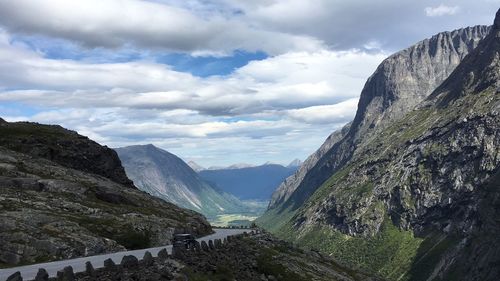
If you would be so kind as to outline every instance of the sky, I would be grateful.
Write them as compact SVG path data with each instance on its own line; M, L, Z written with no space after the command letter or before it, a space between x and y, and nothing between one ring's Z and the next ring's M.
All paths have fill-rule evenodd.
M0 0L0 117L10 121L26 121L62 125L109 147L152 143L187 160L192 160L203 166L226 166L236 163L261 164L267 162L286 164L296 158L303 160L318 148L328 135L353 119L362 87L381 61L391 54L439 32L469 26L491 24L500 0L413 1L405 0L173 0L140 1L136 0Z

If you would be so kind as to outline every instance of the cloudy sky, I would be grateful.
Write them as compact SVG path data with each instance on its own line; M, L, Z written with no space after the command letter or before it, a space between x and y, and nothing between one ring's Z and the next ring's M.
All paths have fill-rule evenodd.
M352 119L356 110L359 94L366 80L380 62L390 54L441 31L479 24L490 24L500 4L500 0L415 1L387 0L147 0L0 0L0 116L9 121L25 120L63 125L110 147L152 143L188 160L193 160L205 166L241 163L261 164L267 161L284 164L296 158L304 159L317 148L330 133Z

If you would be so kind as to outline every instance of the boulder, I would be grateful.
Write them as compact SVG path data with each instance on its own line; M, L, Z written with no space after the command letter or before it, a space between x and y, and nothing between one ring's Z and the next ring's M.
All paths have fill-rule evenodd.
M151 266L154 262L154 260L152 254L148 251L146 251L144 255L143 260L142 260L145 265L147 266Z
M200 252L201 250L201 245L199 241L195 241L194 245L194 249L196 252Z
M23 279L20 272L18 272L20 271L16 272L8 277L6 281L22 281Z
M168 253L166 249L164 248L158 252L158 258L162 261L166 260L167 258L168 260Z
M184 256L185 248L181 247L173 247L172 250L172 257L175 259L180 259L182 260Z
M110 258L109 258L104 261L104 268L107 270L114 270L116 269L116 265L114 261Z
M93 277L95 277L96 273L94 268L90 261L87 261L85 264L85 273L90 276Z
M63 270L57 272L57 281L73 281L75 280L75 276L73 270L74 269L70 266L66 266Z
M221 241L220 239L215 239L214 241L214 245L216 249L218 249L222 248Z
M139 265L139 261L138 261L137 257L136 257L132 255L127 255L123 257L121 261L121 266L124 268L131 268L136 267Z
M209 248L206 242L204 241L202 241L201 244L201 249L206 252L210 251L209 250Z
M45 269L41 268L39 268L36 276L34 280L35 281L48 281L49 276L48 273Z

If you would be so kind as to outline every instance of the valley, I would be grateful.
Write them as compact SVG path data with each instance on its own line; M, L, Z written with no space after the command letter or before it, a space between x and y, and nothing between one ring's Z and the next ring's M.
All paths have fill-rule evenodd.
M245 3L238 1L107 1L97 8L92 1L75 1L76 11L62 0L57 8L49 1L0 1L0 70L0 120L0 281L428 281L500 281L500 10L493 1L478 0L477 6L458 1L432 6L428 3L378 3L376 7L365 1L350 3L260 1Z

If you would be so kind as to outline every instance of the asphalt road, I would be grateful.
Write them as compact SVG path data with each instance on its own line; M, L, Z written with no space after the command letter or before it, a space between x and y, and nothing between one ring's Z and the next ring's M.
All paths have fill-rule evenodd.
M111 258L115 263L119 264L124 255L135 255L140 261L143 257L145 252L149 251L155 258L161 249L166 248L169 253L171 253L172 246L168 244L168 246L121 252L107 254L59 261L17 267L0 270L0 281L5 281L9 276L18 271L20 272L24 280L34 280L39 268L42 268L46 269L50 277L55 277L58 271L67 266L72 266L75 273L85 271L85 262L90 261L95 268L100 268L104 266L104 260ZM206 241L216 239L222 239L230 235L234 235L251 231L248 229L214 229L216 233L197 239L199 241Z

